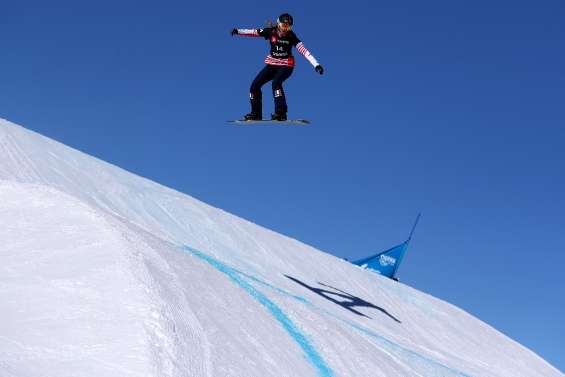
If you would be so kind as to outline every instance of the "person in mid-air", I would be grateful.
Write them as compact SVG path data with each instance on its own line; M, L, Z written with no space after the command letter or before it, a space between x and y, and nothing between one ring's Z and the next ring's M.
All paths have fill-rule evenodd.
M324 70L313 55L304 47L304 45L292 30L293 24L293 18L289 13L284 13L278 17L276 25L262 29L240 29L234 28L231 33L232 36L237 35L252 37L261 37L270 41L271 49L269 54L265 59L266 66L258 73L251 85L250 92L251 112L243 117L246 120L262 120L262 94L261 87L267 82L272 80L272 87L275 105L275 112L270 119L280 121L287 121L287 105L282 83L290 77L294 69L295 61L292 51L292 47L295 47L315 68L316 73L323 74Z

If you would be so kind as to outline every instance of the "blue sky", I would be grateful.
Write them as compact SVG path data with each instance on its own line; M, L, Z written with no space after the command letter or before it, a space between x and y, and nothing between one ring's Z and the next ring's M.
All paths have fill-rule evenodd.
M565 262L565 48L564 3L560 1L404 1L396 2L350 1L346 3L289 1L201 2L100 1L93 3L54 0L47 2L12 2L3 5L0 26L0 116L100 158L341 257L356 259L404 241L418 211L424 214L399 274L404 282L460 306L535 351L561 370L565 369L564 344L565 286L562 273ZM248 113L248 87L269 48L264 40L228 36L232 27L259 27L282 12L294 14L296 33L327 70L321 77L301 55L293 77L285 85L291 117L313 120L309 128L242 128L224 123ZM269 85L264 88L265 116L272 110Z

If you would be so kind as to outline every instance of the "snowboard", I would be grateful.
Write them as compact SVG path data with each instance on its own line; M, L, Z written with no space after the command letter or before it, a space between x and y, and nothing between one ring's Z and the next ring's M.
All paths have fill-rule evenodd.
M310 121L303 119L290 119L285 121L281 121L264 119L265 120L234 120L226 121L229 123L242 126L247 125L294 125L301 126L310 124Z

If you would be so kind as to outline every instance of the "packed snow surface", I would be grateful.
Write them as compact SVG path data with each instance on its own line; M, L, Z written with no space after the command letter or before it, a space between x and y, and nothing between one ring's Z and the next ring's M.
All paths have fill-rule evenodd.
M85 154L9 122L0 119L0 367L0 377L130 376L259 377L357 376L361 377L456 376L560 377L564 375L528 349L463 311L438 299L365 270L313 248Z

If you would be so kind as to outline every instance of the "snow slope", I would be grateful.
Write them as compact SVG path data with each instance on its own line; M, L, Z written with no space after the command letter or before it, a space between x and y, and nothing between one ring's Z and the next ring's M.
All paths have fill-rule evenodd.
M68 147L9 122L0 119L0 355L0 376L199 376L214 377L285 376L384 376L388 377L429 376L557 377L564 375L529 350L456 307L404 285L373 274L302 243L259 226Z

